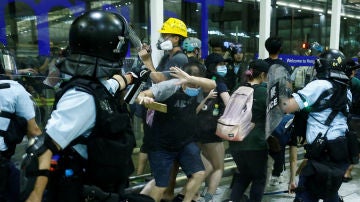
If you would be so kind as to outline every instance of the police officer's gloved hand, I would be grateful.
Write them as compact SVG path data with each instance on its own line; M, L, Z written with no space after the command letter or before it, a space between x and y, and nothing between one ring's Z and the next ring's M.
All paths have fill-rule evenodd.
M146 69L142 69L139 71L134 71L127 73L130 74L131 74L132 78L132 84L138 84L136 83L146 82L148 79L151 72L151 71Z

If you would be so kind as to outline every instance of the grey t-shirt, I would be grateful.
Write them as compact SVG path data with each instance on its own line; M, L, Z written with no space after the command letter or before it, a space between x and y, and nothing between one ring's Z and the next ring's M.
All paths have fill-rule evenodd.
M165 74L168 79L172 78L171 77L169 72L164 72L165 71L169 71L170 67L176 66L180 68L182 68L187 62L188 64L188 59L186 55L180 51L176 53L175 53L171 58L169 54L165 54L161 60L157 68L156 69L157 71L162 72Z
M154 96L155 101L161 102L167 99L173 95L180 87L181 89L181 84L179 84L180 80L178 79L171 79L169 80L163 81L159 83L153 85L150 89L152 92ZM202 89L197 97L197 100L200 104L200 102L203 98L203 94Z

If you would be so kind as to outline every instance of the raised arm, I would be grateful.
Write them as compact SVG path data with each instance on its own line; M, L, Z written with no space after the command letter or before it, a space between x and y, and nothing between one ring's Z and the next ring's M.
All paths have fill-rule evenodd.
M170 71L172 71L171 76L172 76L179 79L180 80L180 84L192 84L201 87L204 92L208 92L216 87L216 82L213 80L206 78L201 77L191 76L182 70L178 67L172 67L171 66Z

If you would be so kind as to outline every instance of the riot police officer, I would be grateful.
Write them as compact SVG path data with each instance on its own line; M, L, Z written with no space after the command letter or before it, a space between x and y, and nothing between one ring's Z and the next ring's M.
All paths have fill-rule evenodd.
M121 75L122 62L126 53L130 36L129 27L125 19L120 14L103 11L89 11L75 19L70 28L69 35L69 42L70 54L59 68L62 73L72 76L71 80L62 84L61 90L56 96L54 107L46 126L46 130L40 137L35 139L33 144L27 149L28 155L23 163L27 181L24 196L29 194L28 201L41 201L47 184L46 199L50 201L82 201L83 185L88 184L97 186L104 191L122 193L127 182L128 177L134 169L131 157L132 150L135 144L130 123L130 117L120 99L124 99L121 92L129 84L134 83L139 77L133 74Z
M16 65L14 57L6 47L2 44L0 44L0 201L18 201L19 191L19 171L10 160L15 152L16 145L23 140L24 135L28 134L28 137L39 135L41 134L41 130L38 126L35 120L35 115L34 104L31 99L31 95L27 92L23 86L16 81L11 80L11 78L17 71Z
M340 187L342 182L342 178L349 163L349 158L346 134L348 127L347 123L348 105L348 100L351 99L351 93L346 86L348 78L344 72L346 67L344 54L337 50L331 49L321 53L315 63L316 79L308 84L302 89L292 94L292 97L284 103L284 111L288 113L300 110L307 114L306 123L306 140L308 144L305 147L306 153L305 157L307 160L305 166L300 167L299 181L297 185L293 182L290 183L291 189L296 189L296 196L295 201L299 202L306 201L317 201L322 198L325 201L340 201L337 191Z

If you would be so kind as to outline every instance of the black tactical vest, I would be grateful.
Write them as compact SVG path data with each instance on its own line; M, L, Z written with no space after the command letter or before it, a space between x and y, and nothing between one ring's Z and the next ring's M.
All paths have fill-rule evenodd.
M131 157L133 149L135 146L135 140L130 121L130 115L127 110L126 105L121 103L120 91L114 96L97 80L93 80L85 78L75 77L61 86L61 90L56 94L54 108L61 97L68 89L74 88L77 90L91 94L94 98L96 106L96 120L95 125L89 137L85 138L81 136L73 141L72 145L78 143L87 144L88 156L86 174L92 183L99 186L111 184L116 184L124 182L134 170L133 163Z

